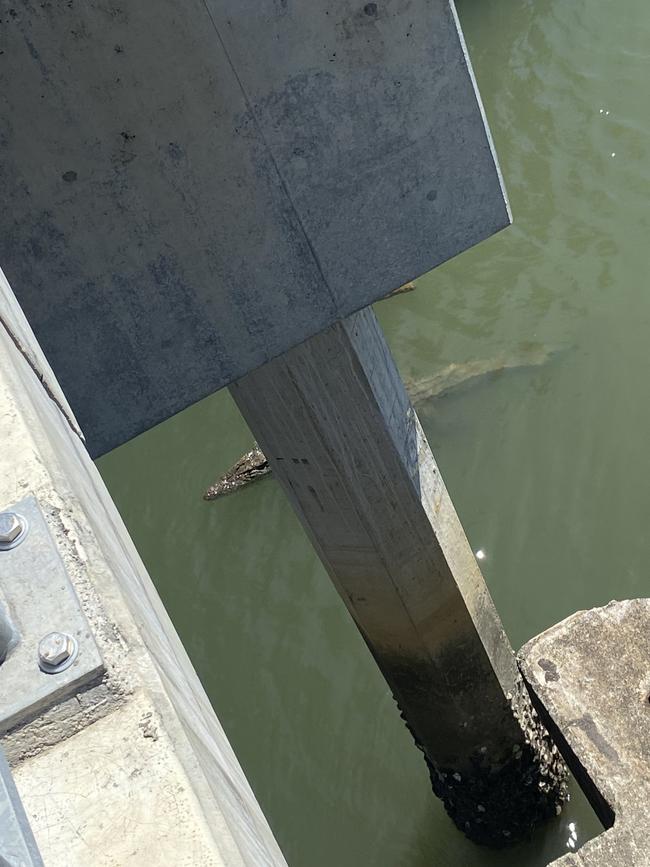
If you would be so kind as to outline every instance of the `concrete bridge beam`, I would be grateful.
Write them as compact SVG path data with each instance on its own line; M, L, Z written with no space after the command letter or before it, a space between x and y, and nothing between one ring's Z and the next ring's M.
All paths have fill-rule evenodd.
M527 833L536 822L558 810L564 794L564 766L532 709L507 638L374 313L368 307L242 378L229 388L391 688L407 725L428 761L433 787L460 828L478 841L500 846Z

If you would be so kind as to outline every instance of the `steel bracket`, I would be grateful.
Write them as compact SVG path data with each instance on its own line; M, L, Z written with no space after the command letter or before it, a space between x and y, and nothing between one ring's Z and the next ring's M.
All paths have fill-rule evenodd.
M103 663L89 625L39 505L32 495L7 508L25 520L28 529L19 545L0 551L0 602L0 635L6 636L3 651L7 654L0 666L0 734L61 700L103 674ZM42 638L52 632L62 632L74 638L78 649L73 663L50 673L39 668L38 647Z

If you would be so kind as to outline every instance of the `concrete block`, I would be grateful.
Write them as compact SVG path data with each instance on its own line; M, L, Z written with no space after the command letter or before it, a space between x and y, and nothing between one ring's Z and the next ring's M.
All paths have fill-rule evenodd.
M0 263L5 270L87 438L91 455L99 455L233 380L507 225L510 219L501 180L453 6L446 0L324 0L185 0L127 0L32 4L18 0L2 20L0 78L4 107L0 121L0 161L5 205L0 214Z
M225 863L215 850L207 824L199 822L200 809L160 718L145 696L139 695L127 705L44 753L22 764L16 771L16 777L45 864L73 867L171 867L221 867Z
M590 800L607 830L604 834L586 843L578 852L569 854L553 863L559 867L646 867L650 862L650 811L650 667L650 598L611 603L602 608L579 612L533 639L519 653L520 666L544 713L568 764Z

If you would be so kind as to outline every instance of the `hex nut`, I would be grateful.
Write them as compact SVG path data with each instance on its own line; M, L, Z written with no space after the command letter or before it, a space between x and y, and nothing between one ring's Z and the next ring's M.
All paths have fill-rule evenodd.
M17 543L18 539L22 536L26 529L26 525L24 521L20 516L13 512L0 512L0 547L10 547Z
M60 632L52 632L43 637L39 643L38 650L38 658L41 669L47 673L54 673L64 670L73 660L77 652L77 643L73 636Z

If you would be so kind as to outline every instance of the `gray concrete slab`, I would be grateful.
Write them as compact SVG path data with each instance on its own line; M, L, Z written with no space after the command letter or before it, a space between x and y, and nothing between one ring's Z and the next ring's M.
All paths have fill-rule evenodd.
M123 0L32 4L18 0L0 16L0 169L4 206L0 215L0 260L96 456L101 454L509 224L509 214L489 136L453 8L446 0L324 0L207 0Z
M519 653L520 665L527 681L550 718L551 729L567 761L608 831L589 842L577 852L568 854L553 864L563 867L644 867L650 864L650 652L650 599L637 599L612 603L602 608L579 612L526 644Z

